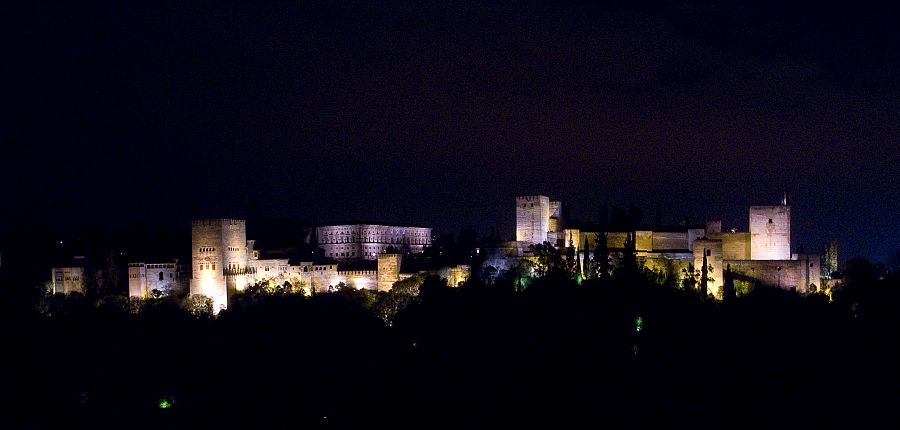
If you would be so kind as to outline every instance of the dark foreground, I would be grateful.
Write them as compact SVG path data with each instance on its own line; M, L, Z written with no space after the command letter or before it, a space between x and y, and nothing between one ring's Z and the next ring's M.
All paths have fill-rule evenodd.
M856 428L893 427L900 394L900 325L896 277L887 277L837 295L832 303L825 296L802 296L761 287L731 303L704 302L689 292L657 286L589 283L576 287L565 282L539 281L521 293L490 287L423 288L420 298L386 322L379 316L370 293L343 291L306 298L295 295L258 295L214 319L192 316L171 300L158 300L137 315L118 305L88 305L73 299L52 309L53 317L19 310L5 313L3 373L7 428L228 428L245 425L254 428L386 428L641 427L653 424L715 428L807 428L840 425Z

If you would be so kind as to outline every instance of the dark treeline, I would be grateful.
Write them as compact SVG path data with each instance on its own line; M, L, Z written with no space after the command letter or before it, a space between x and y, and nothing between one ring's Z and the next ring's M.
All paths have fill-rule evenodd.
M897 335L900 323L897 273L879 277L871 266L857 262L832 300L821 294L805 296L761 286L729 303L701 299L696 292L624 276L575 282L555 271L521 289L501 276L487 284L478 277L455 289L433 276L411 288L382 293L341 288L304 297L287 287L256 286L234 297L228 310L213 318L203 304L169 297L134 302L118 295L91 301L79 295L35 298L31 303L4 300L4 379L10 428L108 427L141 428L291 427L458 428L607 425L613 428L638 427L661 421L673 426L784 428L845 424L867 429L892 420L900 379Z

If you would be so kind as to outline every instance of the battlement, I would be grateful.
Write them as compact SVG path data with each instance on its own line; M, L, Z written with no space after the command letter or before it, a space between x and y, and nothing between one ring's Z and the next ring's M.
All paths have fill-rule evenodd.
M128 267L153 269L176 269L176 263L150 263L136 262L134 263L128 263Z
M524 196L517 196L516 199L517 202L529 202L538 201L542 199L549 199L549 197L541 195L528 195Z
M192 220L192 226L208 226L231 225L245 225L247 221L240 219L222 218L220 219L204 219Z
M241 268L227 268L223 269L223 273L225 277L235 276L252 275L257 273L257 268L253 267L245 267Z
M338 275L341 276L351 277L355 276L359 277L360 276L371 276L373 277L377 275L377 270L348 270L346 271L338 271Z

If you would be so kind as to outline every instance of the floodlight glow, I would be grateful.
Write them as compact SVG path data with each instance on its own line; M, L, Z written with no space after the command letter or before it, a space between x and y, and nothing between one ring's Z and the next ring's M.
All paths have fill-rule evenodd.
M175 405L175 400L173 397L169 396L165 396L159 399L158 406L161 409L168 409Z

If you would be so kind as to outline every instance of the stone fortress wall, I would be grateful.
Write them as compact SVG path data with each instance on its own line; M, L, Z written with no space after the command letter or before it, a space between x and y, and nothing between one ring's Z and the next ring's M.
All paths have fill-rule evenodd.
M529 246L553 239L556 246L574 246L582 263L591 259L598 239L604 236L610 253L622 252L628 236L634 234L636 255L649 269L682 272L693 266L694 272L699 273L705 253L709 271L708 292L720 298L725 269L730 268L738 279L755 281L803 292L820 282L821 270L816 254L790 254L790 205L750 207L750 232L722 231L720 221L709 221L704 228L686 228L676 231L637 230L630 232L594 232L565 227L560 203L545 196L533 195L516 197L516 242L490 253L492 264L507 267L504 261L529 257ZM431 228L361 224L322 226L316 229L318 243L329 261L291 261L287 259L260 259L260 252L254 248L255 241L246 239L246 221L234 219L193 220L189 292L210 297L216 310L226 308L231 295L257 282L284 283L310 291L324 291L342 283L355 288L387 291L398 281L416 274L401 273L402 253L422 252L431 242ZM129 296L146 298L155 289L166 293L177 289L181 281L179 265L175 263L133 263L129 265ZM78 291L84 272L80 267L52 268L53 289L57 292ZM464 266L440 269L434 273L446 278L453 287L468 279L471 268ZM376 260L377 270L340 270L341 261ZM397 254L384 253L390 247L397 249Z
M77 266L70 266L68 267L55 267L51 269L51 280L53 293L58 293L67 294L73 292L84 292L84 268Z
M177 262L165 263L149 263L137 262L139 263L128 263L128 282L129 296L145 298L150 297L154 289L161 293L166 294L175 293L181 289L181 281L179 272Z
M255 241L246 239L246 221L235 219L206 219L192 221L192 244L188 290L191 295L203 295L211 298L216 311L227 308L230 297L248 286L263 282L280 285L289 282L292 287L309 293L327 291L341 284L360 289L387 291L398 281L414 275L400 272L401 254L387 254L383 251L392 246L399 252L413 253L422 251L431 244L431 229L423 227L407 227L376 225L327 226L319 228L322 247L334 255L337 246L359 245L357 249L373 253L368 256L361 254L337 256L320 261L292 261L287 258L260 258L261 254L255 247ZM177 263L152 263L136 262L129 264L129 297L147 298L155 288L163 293L176 292L186 276L178 276L181 268ZM75 288L72 273L82 269L53 269L52 276L56 279L58 271L60 280L58 290L67 292ZM339 257L349 260L377 260L377 270L340 269ZM464 267L458 266L441 272L455 284L469 278Z
M628 236L634 234L636 255L652 270L686 270L693 264L694 273L700 272L705 252L709 273L708 292L720 298L726 268L731 268L738 278L805 292L811 287L820 283L821 271L819 260L815 254L792 255L790 234L791 208L785 199L781 205L765 206L750 206L749 211L749 232L722 231L721 220L707 221L705 228L688 228L678 231L637 230L632 232L614 231L605 233L607 248L614 253L623 251ZM548 240L550 226L561 231L559 239L553 243L558 247L573 245L582 262L592 258L599 232L568 229L560 223L551 221L552 208L560 208L558 201L553 204L548 196L521 196L516 198L516 244L509 258L528 257L528 246Z

